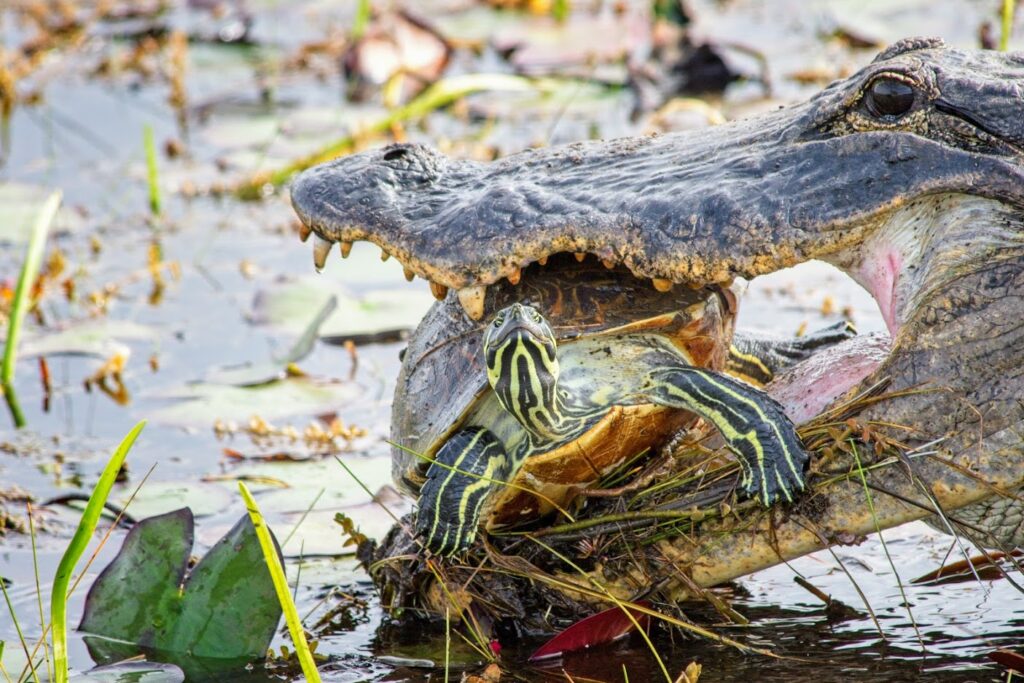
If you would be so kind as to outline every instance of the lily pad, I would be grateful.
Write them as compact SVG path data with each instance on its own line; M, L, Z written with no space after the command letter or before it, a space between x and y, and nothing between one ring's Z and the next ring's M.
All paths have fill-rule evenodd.
M53 191L39 186L15 183L0 184L0 243L24 244L28 242L32 227L38 213ZM60 208L54 224L56 228L66 231L73 229L81 222L76 215Z
M343 534L333 518L339 511L352 519L362 532L371 537L382 538L393 523L391 518L339 464L333 457L318 461L300 463L274 462L254 462L236 468L233 474L253 480L264 478L285 482L287 488L270 487L261 491L260 505L269 523L279 530L290 530L281 548L287 556L310 555L339 555L354 552L353 547L343 547ZM409 510L410 502L398 496L391 486L390 455L367 457L361 455L344 454L340 456L362 485L375 493L377 500L399 517ZM295 534L289 533L298 524Z
M19 354L23 357L51 355L81 355L108 358L117 353L127 355L131 350L122 342L129 341L155 341L159 338L157 330L149 326L125 320L95 319L74 323L60 330L51 332L37 332L24 336Z
M224 368L215 369L205 377L206 381L218 384L227 384L244 387L264 384L272 381L285 379L287 375L287 365L298 362L307 356L313 349L319 334L320 328L337 307L337 299L332 294L322 307L312 318L303 332L287 352L269 362L253 363Z
M360 343L392 338L415 327L434 301L426 289L403 287L370 290L360 295L355 295L336 282L321 276L306 276L258 293L254 302L252 319L256 322L297 334L301 333L310 320L311 311L320 310L331 297L337 298L337 307L320 327L320 339L339 341L349 339Z
M197 383L163 393L163 397L181 399L177 403L152 411L150 418L161 423L183 426L209 426L214 420L243 421L257 414L265 420L300 415L314 415L335 410L339 407L357 399L364 391L354 383L321 381L306 377L289 377L262 385L242 387L208 383Z
M194 481L148 482L138 490L131 502L131 511L134 516L145 517L160 515L187 505L193 515L199 517L210 515L226 510L235 498L235 494L223 485ZM123 506L127 505L128 495L118 502Z
M194 520L190 509L184 508L142 521L132 529L115 559L105 568L90 589L79 630L182 658L194 657L234 662L262 657L269 646L281 616L281 610L250 519L245 514L185 578L194 538Z

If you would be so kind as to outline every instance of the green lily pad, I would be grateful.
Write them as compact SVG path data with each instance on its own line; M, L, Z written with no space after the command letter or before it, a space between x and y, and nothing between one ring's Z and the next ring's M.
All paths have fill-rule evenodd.
M303 332L287 352L280 356L275 356L272 362L251 363L243 365L216 369L206 375L205 380L212 383L239 386L253 386L287 378L286 365L300 361L312 351L318 338L320 328L337 307L337 299L332 295L312 318Z
M79 630L177 657L230 661L261 658L269 646L281 616L281 610L250 519L245 514L185 578L194 536L194 520L190 509L184 508L139 522L127 536L119 554L98 577L89 592Z
M181 399L180 401L152 412L149 417L155 421L167 424L183 426L208 426L216 419L240 422L256 415L268 420L299 415L314 415L332 411L360 397L364 391L354 383L321 381L306 377L289 377L285 379L255 386L242 387L208 383L197 383L162 393L162 397Z
M157 330L149 326L125 320L96 319L74 323L60 330L51 332L35 332L25 335L21 343L20 354L23 357L58 355L81 355L108 358L116 353L127 354L130 350L124 341L155 341L159 338Z
M137 517L147 517L163 514L173 510L187 506L194 516L201 517L221 512L229 508L237 493L222 484L193 481L148 482L136 492L135 496L131 501L131 513ZM124 508L128 503L128 493L117 503Z
M0 187L0 243L24 244L28 242L32 227L38 213L51 194L52 190L38 186L16 183L2 183ZM54 225L54 232L72 230L81 223L76 214L62 208L58 212Z
M337 300L336 310L320 325L320 338L327 340L352 340L359 344L394 337L415 327L433 303L433 299L424 287L408 286L404 282L393 288L374 289L357 296L329 277L313 275L300 278L258 293L254 304L252 318L255 322L296 334L301 333L310 320L311 312L319 310L334 296ZM377 267L388 266L377 262Z
M386 454L370 457L342 453L341 458L362 484L357 483L333 458L301 463L275 462L252 462L235 468L234 474L255 480L264 477L286 483L288 488L268 487L260 492L260 506L269 523L280 531L283 539L282 548L288 557L307 555L341 555L355 552L355 547L342 545L344 536L333 518L340 511L353 520L361 532L372 538L382 538L394 522L380 505L399 517L409 511L411 502L399 496L391 485L390 456ZM374 492L375 502L362 486Z

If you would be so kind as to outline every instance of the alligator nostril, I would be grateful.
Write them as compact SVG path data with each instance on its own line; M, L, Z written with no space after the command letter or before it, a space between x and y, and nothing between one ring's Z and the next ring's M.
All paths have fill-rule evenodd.
M383 158L384 161L391 161L396 160L402 158L406 155L407 151L405 148L398 148L392 149L384 153Z

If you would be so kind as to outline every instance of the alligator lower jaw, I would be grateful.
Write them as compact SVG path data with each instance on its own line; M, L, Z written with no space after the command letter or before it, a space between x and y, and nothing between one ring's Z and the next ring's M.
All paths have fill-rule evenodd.
M786 413L796 424L803 424L822 413L857 387L862 386L882 364L891 352L891 340L885 333L855 337L818 351L811 357L786 370L766 387L767 392L783 406Z
M693 284L676 282L665 278L649 278L633 269L628 262L617 260L608 254L590 254L584 251L554 252L540 257L535 261L515 266L504 276L510 284L517 285L523 276L523 271L533 263L545 266L551 258L559 258L564 254L571 254L580 264L589 258L597 258L609 271L623 265L637 278L643 280L649 279L654 289L660 292L669 292L676 286L688 286L699 289L708 283ZM471 320L481 320L484 316L488 284L476 284L456 289L456 297ZM304 243L313 235L313 257L314 265L318 272L324 268L335 242L320 235L303 223L299 229L299 235ZM449 292L449 287L426 278L431 292L438 301L444 300ZM394 257L402 263L406 280L413 281L417 274L399 255ZM353 247L353 241L342 241L339 248L342 258L347 258ZM710 283L724 290L728 290L733 282L733 277ZM386 262L394 255L382 249L381 260Z

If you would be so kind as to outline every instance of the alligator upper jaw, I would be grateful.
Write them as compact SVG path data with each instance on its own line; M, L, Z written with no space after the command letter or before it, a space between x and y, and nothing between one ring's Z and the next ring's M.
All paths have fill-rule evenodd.
M472 318L482 315L483 287L504 278L517 282L525 266L561 252L593 255L612 266L620 263L661 290L675 283L729 283L734 276L752 277L816 257L846 263L905 205L930 196L965 194L994 200L1020 211L1024 206L1024 55L949 50L934 41L914 40L892 47L859 73L824 90L812 100L756 118L689 133L588 143L524 152L489 164L452 160L422 145L394 145L346 157L306 171L292 184L292 202L308 234L315 233L314 260L320 268L337 242L344 257L353 240L369 240L403 263L407 276L426 278L439 298L453 287ZM871 119L866 114L865 93L874 80L894 76L915 84L918 105L901 120ZM881 271L859 275L878 294L892 285ZM898 324L891 299L886 319L892 329Z
M420 276L441 288L465 289L519 277L523 267L560 252L591 254L609 264L624 264L636 277L653 279L660 288L675 283L726 283L736 276L750 278L813 258L825 258L864 242L867 229L916 196L966 191L1024 207L1024 171L1017 159L974 154L913 135L879 132L801 142L791 127L796 111L695 133L584 144L520 153L489 165L451 160L419 145L396 145L351 156L305 171L292 186L292 202L306 229L314 234L314 261L321 268L336 241L345 257L352 241L369 240L403 263L408 275Z

